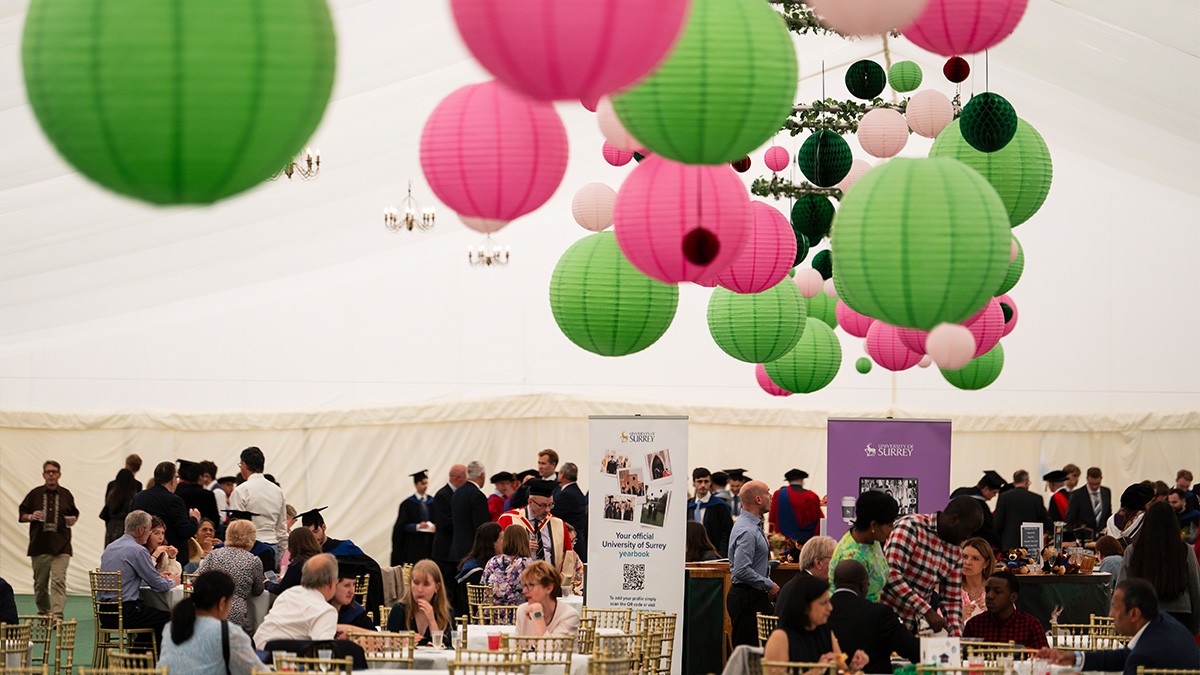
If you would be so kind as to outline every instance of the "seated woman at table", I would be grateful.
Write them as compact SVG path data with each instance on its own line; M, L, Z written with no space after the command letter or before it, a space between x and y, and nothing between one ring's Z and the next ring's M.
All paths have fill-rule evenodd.
M244 631L226 621L235 595L235 583L229 575L220 571L212 570L200 574L194 582L191 596L180 601L172 611L171 620L164 632L158 666L176 672L198 675L248 675L266 668L255 653L249 637ZM225 642L229 645L227 659L222 651Z
M557 600L561 596L560 576L549 562L538 560L529 565L521 575L521 580L526 601L517 608L515 621L516 635L523 636L573 636L577 633L580 620L579 614L573 607Z
M252 624L248 609L248 601L251 596L260 596L264 590L264 573L261 559L249 552L256 539L257 530L250 520L237 520L230 523L226 532L225 546L216 549L202 561L198 571L202 573L212 570L218 570L226 573L235 581L236 589L229 613L229 620L243 628L248 635L252 635L258 626Z
M986 582L994 570L995 560L993 549L987 541L979 537L973 537L964 541L962 545L963 563L962 600L962 619L964 624L973 617L986 611Z
M818 663L838 662L845 658L841 651L828 623L832 609L828 582L815 576L798 573L782 592L791 595L786 599L785 608L778 618L778 628L772 632L764 648L763 661ZM861 671L867 664L869 659L862 650L857 650L850 661L849 666L854 671Z
M432 635L441 633L444 646L450 644L451 620L448 603L441 573L436 563L425 558L414 565L410 583L404 597L391 608L386 628L390 632L415 631L419 637L418 645L428 645L433 643Z
M201 562L212 552L214 545L221 544L220 540L215 537L215 526L211 520L204 518L200 522L196 536L189 539L189 562L182 570L187 573L194 573L198 568Z
M151 532L144 545L153 560L156 570L161 573L178 575L182 573L182 566L177 562L176 558L178 551L175 547L165 544L165 522L157 516L151 516Z
M503 553L494 557L485 565L483 573L483 583L492 587L495 604L516 606L520 604L524 598L520 581L521 575L532 562L528 531L521 524L514 524L505 529L503 536Z
M708 562L722 559L711 541L703 524L694 520L688 520L686 525L685 562L689 563L696 562Z
M476 531L472 549L464 559L460 562L456 576L456 592L453 605L455 614L460 616L468 613L469 608L467 584L482 585L484 566L494 557L503 553L501 536L502 532L499 524L491 521L481 524Z
M281 579L277 582L269 581L265 584L265 589L274 595L278 595L290 588L300 585L302 569L306 561L313 556L321 553L321 546L317 543L312 531L307 528L301 527L291 531L288 537L288 553L290 557L290 561L286 571Z
M1100 560L1099 571L1111 574L1110 592L1115 591L1118 574L1123 565L1125 548L1118 540L1106 534L1095 542L1095 548Z

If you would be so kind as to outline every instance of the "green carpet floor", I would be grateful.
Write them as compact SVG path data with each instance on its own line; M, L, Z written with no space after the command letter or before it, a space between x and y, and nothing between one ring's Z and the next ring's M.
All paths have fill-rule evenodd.
M94 642L94 622L90 596L68 596L64 614L64 620L78 620L74 658L76 666L91 667L92 653ZM37 614L36 604L32 595L15 595L19 615L32 615Z

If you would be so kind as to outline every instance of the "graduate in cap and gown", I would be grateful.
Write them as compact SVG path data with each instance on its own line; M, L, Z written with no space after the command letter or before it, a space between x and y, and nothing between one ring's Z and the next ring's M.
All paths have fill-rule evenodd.
M212 491L202 486L198 482L202 468L200 463L178 459L179 468L177 473L180 480L176 487L175 494L183 500L188 509L197 509L200 513L201 517L207 519L214 524L214 528L218 528L221 524L221 515L218 510L217 501Z
M745 474L745 469L741 468L727 469L722 472L726 474L728 489L730 496L728 503L732 516L735 520L741 512L740 490L743 485L753 479Z
M1067 509L1069 502L1070 491L1065 486L1068 476L1067 472L1060 470L1053 470L1043 475L1043 479L1049 486L1051 494L1047 508L1048 516L1051 526L1055 522L1065 522Z
M514 485L517 479L510 471L500 471L490 477L489 482L495 486L495 492L487 499L488 510L492 520L496 522L504 512L509 510L506 505L515 491Z
M977 536L986 540L997 551L1001 550L1001 544L998 534L995 530L993 512L987 503L999 494L1006 484L1004 478L994 470L987 470L977 484L972 487L961 487L952 492L951 499L961 496L969 496L979 500L983 509L983 522L981 526L972 536Z
M327 536L325 522L321 512L329 507L319 507L298 514L302 526L310 530L321 547L323 553L329 553L335 556L340 563L345 562L358 564L363 568L363 572L370 575L366 600L369 607L377 607L383 603L382 576L378 563L350 540L339 540Z
M777 531L794 543L793 549L800 549L807 541L818 533L820 519L824 517L821 507L821 499L816 493L803 487L803 481L808 478L807 472L793 468L785 473L784 479L788 484L778 489L773 495L768 516L771 531Z
M330 599L330 603L337 611L337 629L339 633L358 630L375 631L375 625L372 617L363 606L356 601L355 594L356 578L367 572L362 565L351 562L338 560L338 580L333 597Z
M392 534L392 548L390 565L414 564L419 560L431 558L434 534L436 529L431 520L433 497L427 494L428 480L427 469L411 474L416 492L401 502Z
M540 473L535 469L527 469L516 474L514 483L515 489L505 505L505 511L527 507L529 494L529 484L531 480L540 479Z
M277 570L276 564L274 547L256 539L250 551L262 561L264 571L268 570L273 571ZM259 515L248 511L232 509L224 509L225 513L228 517L228 521L231 523L238 520L250 520ZM222 545L216 545L215 549Z

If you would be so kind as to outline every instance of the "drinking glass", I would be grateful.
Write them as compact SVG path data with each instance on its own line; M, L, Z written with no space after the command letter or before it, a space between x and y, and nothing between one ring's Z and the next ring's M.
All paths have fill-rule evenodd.
M318 649L317 652L318 658L325 662L333 658L333 653L332 649ZM323 662L319 664L320 671L324 672L328 672L328 663Z

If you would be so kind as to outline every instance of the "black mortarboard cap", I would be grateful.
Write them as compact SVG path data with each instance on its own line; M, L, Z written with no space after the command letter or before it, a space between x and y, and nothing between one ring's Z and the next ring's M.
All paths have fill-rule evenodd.
M987 487L998 490L1004 487L1006 482L1000 474L993 470L986 470L980 482Z
M316 508L297 514L304 527L319 526L325 523L323 517L320 512L328 508L326 505L322 507Z
M352 562L342 559L338 559L338 579L344 579L355 578L364 574L367 572L366 568L362 563Z
M740 468L724 470L729 480L745 481L750 480L743 473L747 470Z
M515 476L511 472L505 471L500 471L490 477L489 482L495 484L493 483L508 481L512 481L516 480Z
M1068 475L1063 470L1053 470L1043 475L1043 480L1052 483L1059 483L1066 482Z
M1146 509L1146 505L1154 498L1154 490L1152 486L1141 483L1135 483L1126 488L1123 492L1120 498L1120 507L1124 508L1130 511L1142 511Z
M178 473L180 478L186 481L194 482L198 479L201 472L201 467L200 463L178 458L177 462L179 466Z
M258 516L259 514L243 510L231 509L225 509L222 511L228 515L230 522L238 520L250 520L254 517Z
M536 479L529 482L529 496L551 497L557 484L554 480L538 480Z
M424 469L409 475L413 478L413 482L416 483L428 479L428 469Z
M785 473L784 477L785 481L801 480L806 479L810 476L808 473L802 470L793 468Z
M527 478L535 478L541 475L536 469L528 469L518 473L516 476L517 479L522 481Z

